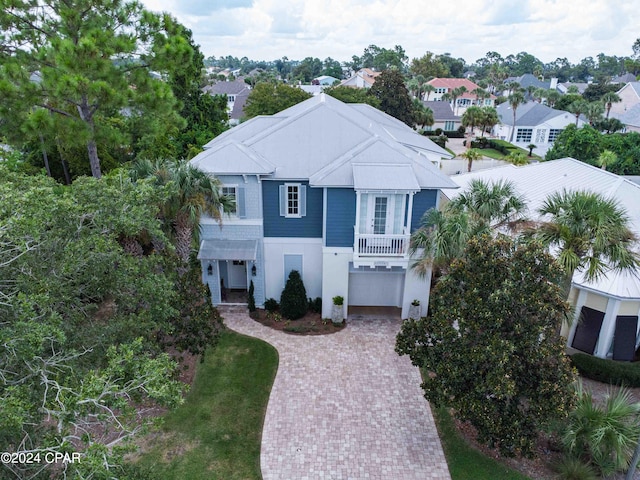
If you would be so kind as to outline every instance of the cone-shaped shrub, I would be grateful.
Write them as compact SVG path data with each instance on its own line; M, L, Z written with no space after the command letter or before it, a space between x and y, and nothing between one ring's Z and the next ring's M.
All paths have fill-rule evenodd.
M306 292L302 279L298 271L294 270L290 274L284 289L281 295L280 305L280 309L282 316L288 319L297 319L303 317L306 313L308 309L308 304Z

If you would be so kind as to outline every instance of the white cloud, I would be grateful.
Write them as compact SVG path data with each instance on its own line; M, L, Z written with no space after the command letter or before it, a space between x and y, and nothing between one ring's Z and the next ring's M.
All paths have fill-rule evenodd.
M640 11L631 0L621 0L612 4L610 0L591 0L579 3L574 0L464 0L428 4L421 0L273 0L186 0L142 0L150 9L169 11L192 30L205 55L247 57L253 59L271 60L285 56L295 60L311 56L323 59L329 57L343 61L362 53L367 46L373 44L387 48L400 44L411 58L422 56L427 50L438 54L448 52L471 63L492 50L504 56L525 51L546 62L565 56L573 63L602 52L608 55L629 55L633 43L640 33L635 27L640 23Z

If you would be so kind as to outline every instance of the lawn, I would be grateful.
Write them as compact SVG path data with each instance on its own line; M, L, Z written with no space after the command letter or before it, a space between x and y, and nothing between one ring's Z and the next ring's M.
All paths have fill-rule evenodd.
M142 441L142 452L137 459L141 467L150 470L151 476L168 480L177 479L261 479L260 462L261 435L266 407L278 364L278 357L275 349L263 341L226 331L221 337L218 346L207 353L204 363L198 365L196 377L184 404L174 411L166 415L162 426Z
M484 455L467 444L457 431L450 415L446 408L432 409L437 428L451 475L452 480L530 480L529 478L507 467Z

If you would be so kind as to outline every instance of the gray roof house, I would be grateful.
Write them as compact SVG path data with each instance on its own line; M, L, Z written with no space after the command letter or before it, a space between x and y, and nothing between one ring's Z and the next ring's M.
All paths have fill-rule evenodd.
M635 337L639 327L638 318L640 311L640 272L636 270L624 273L611 271L594 281L587 281L579 271L574 276L568 300L575 309L575 318L573 324L562 329L569 347L600 357L618 360L634 360L636 348L640 345L640 337ZM447 190L442 193L449 198L453 198L467 187L473 179L480 179L488 182L509 181L514 185L516 191L524 196L528 206L528 217L534 221L542 220L537 212L549 194L565 191L584 190L597 193L615 200L625 209L630 221L630 229L640 237L640 185L612 173L571 158L565 158L518 167L510 165L450 177L460 186L460 190Z
M461 124L461 117L454 114L449 102L435 101L423 101L424 105L432 110L434 119L434 123L429 129L434 130L440 128L445 131L452 131L457 129Z
M250 86L241 79L233 81L224 81L218 82L212 85L208 85L203 88L203 91L212 95L225 95L227 98L227 108L230 120L229 123L236 126L244 116L243 109L251 90Z
M191 164L205 172L216 175L222 184L222 192L236 200L236 209L219 224L208 218L202 218L199 258L202 266L202 280L209 285L213 304L225 303L226 291L246 294L248 286L253 282L255 303L260 307L267 298L279 298L290 272L296 269L302 276L309 298L322 297L323 318L331 317L332 297L344 296L343 315L358 306L383 306L397 308L398 315L406 318L412 301L418 298L425 309L428 304L429 281L414 274L410 267L409 239L426 210L436 207L441 189L458 188L436 165L441 158L452 158L449 153L396 119L368 105L346 104L323 93L271 116L258 116L224 132L206 144L203 151L191 160Z
M508 102L504 102L496 108L500 123L493 128L492 134L501 139L509 141L520 147L527 149L527 145L536 144L535 154L542 156L546 153L562 130L568 125L576 121L575 116L569 112L558 110L536 102L531 101L520 105L516 110L515 129L512 142L513 122L513 110ZM586 123L582 115L578 120L578 128Z

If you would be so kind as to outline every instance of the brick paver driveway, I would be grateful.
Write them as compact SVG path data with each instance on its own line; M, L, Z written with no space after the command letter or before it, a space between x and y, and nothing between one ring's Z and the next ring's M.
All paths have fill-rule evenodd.
M400 358L394 351L395 338L400 326L400 320L378 319L350 320L345 330L334 334L321 336L293 336L264 327L251 319L239 308L223 307L221 311L228 326L235 331L262 339L273 345L279 352L279 367L268 405L262 439L261 466L264 480L369 479L450 479L446 463L429 406L422 393L419 373L406 356Z

